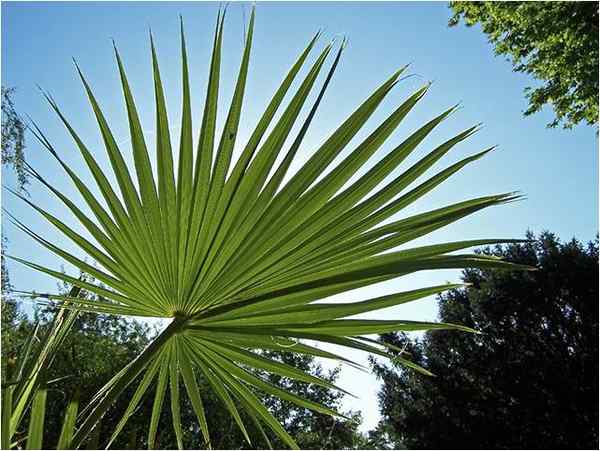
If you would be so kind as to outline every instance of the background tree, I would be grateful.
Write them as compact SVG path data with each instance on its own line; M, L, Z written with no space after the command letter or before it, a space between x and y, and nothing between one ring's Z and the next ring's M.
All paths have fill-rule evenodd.
M465 271L463 279L473 286L451 291L439 297L440 316L442 321L464 324L482 331L481 335L455 334L444 331L429 332L420 339L410 339L404 335L387 334L385 340L406 348L416 362L426 367L437 376L429 378L401 369L373 362L374 371L384 381L379 396L382 423L380 429L389 433L395 447L439 449L466 448L498 449L503 448L598 448L598 239L586 246L575 240L563 244L551 233L545 233L530 243L484 250L513 261L536 266L540 270L532 272Z
M0 302L1 324L2 324L1 337L2 358L1 361L1 380L5 382L8 367L14 360L14 354L18 348L19 344L23 343L25 339L27 331L21 331L20 326L21 322L25 319L25 315L19 311L18 305L16 300L11 294L11 285L7 268L5 262L4 251L7 239L2 235L1 272L1 289L2 301Z
M25 146L25 131L26 127L20 116L16 112L12 98L15 89L1 86L1 110L2 114L1 125L1 163L3 169L7 166L16 172L18 188L25 191L25 187L28 183L28 178L24 168L25 156L24 152ZM8 271L4 257L8 241L3 231L1 238L1 249L0 253L1 269L1 289L2 301L0 305L1 319L3 327L1 333L2 348L7 350L15 348L15 343L18 325L23 316L18 310L17 300L11 294L11 285ZM3 359L1 365L2 375L4 376L8 360Z
M474 2L452 1L450 6L454 14L448 24L454 27L462 20L468 27L479 23L493 45L496 54L507 56L516 71L528 73L543 83L536 88L526 87L525 92L530 104L524 113L528 115L538 112L547 104L553 107L556 117L548 126L554 127L561 123L567 129L581 122L598 125L598 7L598 2Z
M1 86L1 110L2 114L1 125L1 158L2 166L8 165L12 166L16 174L19 188L23 190L28 183L28 175L25 170L25 137L26 125L15 109L15 106L12 97L16 88L9 88Z

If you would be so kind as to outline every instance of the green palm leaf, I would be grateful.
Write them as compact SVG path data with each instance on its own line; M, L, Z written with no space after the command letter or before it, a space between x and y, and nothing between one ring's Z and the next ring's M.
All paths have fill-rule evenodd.
M2 380L2 426L0 437L3 449L13 448L26 437L25 448L30 449L41 449L44 435L44 426L48 386L57 380L46 381L46 375L66 337L72 328L78 315L77 307L73 312L63 308L58 311L48 325L47 331L41 336L39 324L35 325L19 352L14 370L8 370L9 374L3 375L7 380ZM60 439L63 446L68 448L75 424L75 418L78 402L74 397L70 402L66 412ZM80 287L73 287L70 291L65 307L70 307L72 302L79 300ZM19 434L19 430L28 412L29 424L26 436L14 441Z
M106 168L101 167L52 97L44 94L73 139L100 190L98 198L63 161L35 123L32 132L65 170L94 216L89 217L33 168L28 171L63 202L98 244L94 244L28 199L22 199L101 265L97 268L56 246L11 216L14 223L37 242L103 283L96 285L15 257L18 262L101 296L103 300L91 302L71 296L44 294L42 302L57 303L67 309L104 313L174 318L170 325L133 361L117 374L80 413L70 446L81 446L117 397L133 380L142 379L110 441L114 440L150 387L156 386L148 436L149 448L155 448L158 425L168 385L171 414L179 448L184 446L179 406L180 397L189 396L206 444L211 442L197 376L203 375L250 442L240 411L260 430L269 445L264 425L293 448L296 444L253 393L258 390L329 415L339 414L265 382L256 371L260 370L339 390L332 384L262 355L260 350L281 350L334 359L353 365L347 358L303 343L304 338L390 357L424 374L431 374L403 357L391 357L388 346L363 336L391 331L447 329L476 332L460 325L399 320L365 320L348 317L416 300L457 286L449 284L382 296L359 302L316 303L324 298L422 270L475 267L510 269L527 269L479 254L453 255L453 251L512 240L470 240L397 250L398 247L483 209L520 198L512 193L478 198L400 219L387 221L466 166L487 154L490 148L451 165L408 191L408 187L457 145L479 130L477 124L443 143L388 182L378 188L456 108L446 109L395 147L352 184L347 183L373 157L429 89L427 84L413 93L338 164L333 164L400 80L404 66L382 83L333 133L296 173L284 180L332 80L346 43L342 41L322 82L321 77L335 43L327 43L304 75L278 119L274 120L295 79L299 77L320 34L310 40L271 99L237 161L231 161L241 120L254 33L254 10L251 16L235 89L220 137L215 136L225 13L220 11L216 21L206 98L196 153L193 149L190 80L182 21L181 38L183 106L177 168L174 163L165 98L154 37L149 36L156 110L156 178L123 61L114 46L128 118L134 167L129 169L89 83L77 67L106 148L117 187L110 185ZM309 95L317 83L323 83L306 117L302 116ZM289 148L285 146L296 124L301 125ZM130 171L135 170L137 187Z

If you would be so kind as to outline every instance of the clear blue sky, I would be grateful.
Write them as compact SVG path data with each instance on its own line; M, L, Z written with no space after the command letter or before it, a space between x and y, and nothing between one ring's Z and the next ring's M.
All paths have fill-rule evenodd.
M522 237L528 228L537 233L547 228L563 238L594 239L598 229L598 141L593 127L579 126L569 131L544 127L553 118L550 109L527 119L521 115L526 106L522 88L534 82L524 75L512 72L510 63L495 55L478 27L446 27L450 12L445 3L258 3L256 31L239 142L243 142L295 57L319 27L326 31L321 47L332 37L346 35L350 42L299 157L300 162L383 80L402 65L411 62L410 72L418 75L399 83L359 137L363 137L405 97L428 80L435 81L430 91L377 155L381 156L410 132L459 100L464 107L430 136L410 161L414 161L439 143L475 123L484 122L484 129L443 160L433 171L496 143L500 148L430 194L411 209L411 213L480 195L520 190L528 196L525 201L485 211L424 239L422 243L481 237ZM154 114L148 34L150 26L155 36L173 125L177 124L180 112L180 75L178 37L178 15L182 13L186 26L196 124L200 122L212 35L218 5L214 3L24 3L2 2L2 85L18 88L14 101L19 111L30 115L40 124L60 153L84 179L91 179L70 139L37 91L36 83L50 91L102 163L106 161L99 134L70 59L75 57L90 80L110 120L117 139L126 145L128 133L110 38L114 38L123 56L148 139L153 140ZM250 4L231 3L228 10L222 72L223 99L229 100L239 61L243 37L243 19L248 17ZM347 400L344 407L363 410L365 430L377 423L376 382L373 377L345 367L339 383L360 396L360 400ZM372 295L459 279L456 270L424 274L357 291L350 297L357 300ZM26 156L32 165L71 197L80 199L55 162L30 138ZM10 253L59 269L61 261L7 224ZM82 253L14 198L3 192L2 204L42 234L78 255ZM19 289L55 292L56 281L14 264L9 265L12 282ZM378 314L387 317L433 320L438 315L433 298ZM75 225L74 221L46 191L35 185L30 187L32 199ZM4 184L13 185L14 176L3 168Z

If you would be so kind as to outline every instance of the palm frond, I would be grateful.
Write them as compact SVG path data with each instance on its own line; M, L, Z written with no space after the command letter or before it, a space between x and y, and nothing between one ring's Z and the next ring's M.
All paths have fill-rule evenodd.
M6 375L7 379L2 381L2 409L1 416L2 426L0 437L3 449L15 448L17 442L25 441L25 449L42 449L48 386L57 380L47 381L47 371L51 366L66 337L70 332L79 313L79 308L63 308L56 313L44 333L37 322L33 328L19 351L13 371ZM70 402L66 412L61 433L60 443L68 447L74 430L77 401L73 398ZM79 296L81 287L72 287L63 306L71 307L72 303L83 300ZM14 442L18 435L23 433L18 431L27 415L30 419L26 435Z
M362 129L408 68L403 66L375 89L294 174L287 174L332 80L346 44L327 43L302 77L276 122L275 117L321 36L313 36L277 89L236 162L232 158L242 114L252 50L255 17L252 11L235 88L220 137L216 130L225 11L220 11L216 21L207 90L197 149L193 150L190 80L185 39L181 22L182 83L182 115L177 168L173 159L168 117L154 36L149 36L156 111L156 178L123 59L114 47L128 119L134 167L129 169L90 84L77 66L117 182L113 187L108 175L50 95L45 96L67 129L96 182L101 198L96 197L79 175L70 170L35 123L32 132L65 170L94 216L90 217L32 168L29 172L61 200L98 244L94 244L28 199L22 199L102 266L98 269L40 236L11 216L14 223L40 244L101 282L103 286L81 281L53 269L14 257L18 262L101 296L102 301L85 301L74 296L44 295L43 301L86 312L174 318L168 327L133 361L116 375L80 414L71 445L80 447L122 391L142 374L139 385L110 441L115 439L144 396L154 384L154 404L148 436L149 448L156 447L157 427L169 386L172 420L179 448L184 447L179 405L179 398L188 395L207 446L211 442L197 376L204 376L250 443L240 410L262 431L264 425L291 447L297 444L254 395L255 389L331 416L340 414L268 383L252 370L265 371L333 389L342 390L328 382L261 355L261 350L284 350L354 364L348 358L305 344L304 339L342 346L392 358L424 374L431 374L403 357L391 357L390 347L363 336L392 331L448 329L476 332L461 325L400 320L367 320L348 317L414 301L458 286L450 284L425 288L359 301L347 296L347 302L315 303L330 296L424 270L473 267L508 269L527 269L485 255L453 253L479 245L513 241L504 239L469 240L400 250L396 248L483 209L520 198L513 193L482 197L396 220L387 221L465 167L488 154L489 148L451 165L408 191L413 183L455 147L480 129L476 124L443 143L388 182L380 186L417 149L426 137L452 115L456 107L446 109L397 145L352 184L347 183L374 156L428 91L428 83L414 92L336 165L331 165ZM306 117L301 115L337 44L338 48ZM179 392L181 379L186 392Z

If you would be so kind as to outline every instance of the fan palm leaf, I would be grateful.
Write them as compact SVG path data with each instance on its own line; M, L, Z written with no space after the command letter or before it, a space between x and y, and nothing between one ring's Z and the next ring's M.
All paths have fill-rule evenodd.
M266 108L237 160L233 160L249 68L255 17L252 11L237 81L220 137L216 133L224 12L219 12L216 22L206 99L195 153L193 147L191 101L186 45L181 24L182 86L182 115L177 164L173 158L168 116L154 39L150 36L156 110L156 177L124 65L115 45L115 52L128 118L135 175L130 170L88 81L77 66L117 182L115 187L51 95L44 94L73 139L99 190L101 198L66 164L36 124L32 131L67 173L92 213L92 218L30 166L29 171L73 213L94 243L28 199L23 199L99 264L95 267L45 239L11 216L15 224L39 243L103 284L86 283L47 267L14 257L20 263L99 295L98 301L86 301L68 296L44 295L65 308L91 312L166 318L173 320L144 351L108 383L80 413L71 445L80 446L121 392L138 377L142 377L128 408L110 440L115 439L142 398L154 391L154 404L148 436L149 447L155 447L158 421L168 387L178 446L183 447L179 403L181 396L189 396L207 447L211 437L196 376L202 374L250 442L240 411L244 411L262 433L265 425L291 447L297 445L253 393L258 390L331 416L340 414L268 383L252 370L257 369L333 389L333 384L261 355L260 350L285 350L352 363L347 358L304 343L303 339L333 344L397 359L412 369L430 374L405 358L389 356L389 347L362 336L391 331L410 331L440 329L473 330L459 325L399 320L347 319L354 315L406 303L456 287L450 283L354 302L314 303L330 296L423 270L466 267L519 268L498 259L478 254L453 254L471 247L511 240L495 239L472 240L395 250L397 247L483 209L518 199L514 192L477 198L390 222L385 222L469 164L483 157L491 148L455 163L408 191L408 187L458 144L480 129L477 124L443 143L393 179L379 187L438 125L451 115L457 107L447 109L402 141L354 183L347 182L369 161L430 88L428 84L414 92L338 164L331 167L405 73L405 66L386 79L331 135L295 174L288 174L344 51L345 42L326 44L306 72L276 120L276 115L316 46L320 33L313 37L292 66ZM334 49L335 55L307 116L301 121L301 114Z

